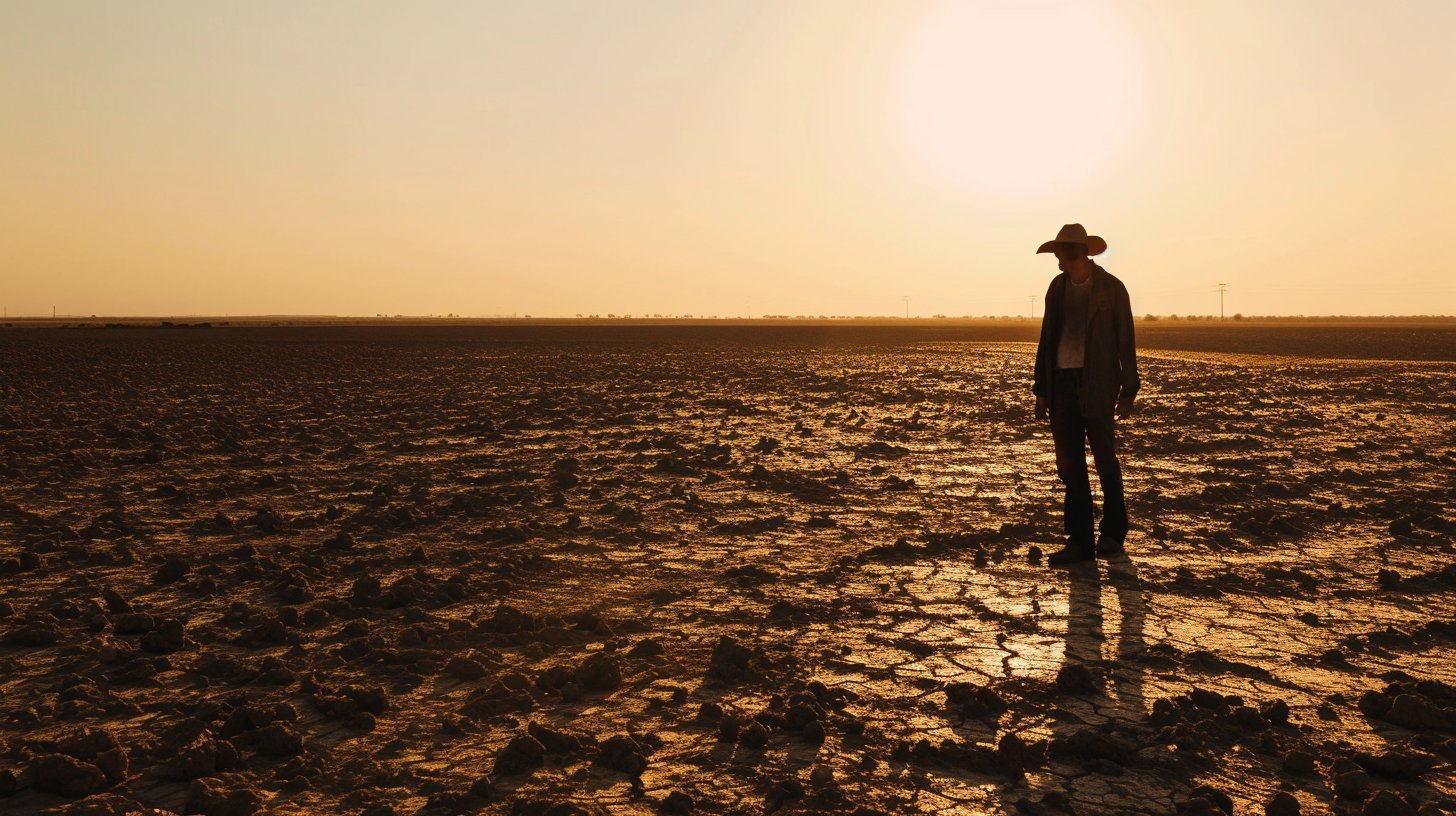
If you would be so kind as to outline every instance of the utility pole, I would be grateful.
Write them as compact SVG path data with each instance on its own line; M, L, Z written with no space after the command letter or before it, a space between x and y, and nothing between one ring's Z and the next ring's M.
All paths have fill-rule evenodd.
M1035 307L1036 297L1037 296L1033 295L1028 297L1030 313L1030 317L1034 319L1035 317Z
M1224 294L1227 284L1222 283L1217 284L1220 297L1220 321L1224 322Z
M910 296L906 295L903 299L905 303L906 319L909 319L910 315L909 310Z

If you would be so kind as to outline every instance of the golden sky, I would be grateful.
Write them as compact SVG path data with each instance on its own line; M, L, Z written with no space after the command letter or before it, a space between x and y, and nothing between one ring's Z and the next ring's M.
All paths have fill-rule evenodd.
M1447 0L1187 0L880 0L533 0L529 2L66 2L0 3L0 296L7 314L384 314L885 315L946 315L1027 314L1056 269L1035 247L1075 220L1111 244L1102 264L1128 284L1136 313L1217 313L1220 282L1231 314L1456 314L1456 270L1450 259L1456 215L1456 4Z

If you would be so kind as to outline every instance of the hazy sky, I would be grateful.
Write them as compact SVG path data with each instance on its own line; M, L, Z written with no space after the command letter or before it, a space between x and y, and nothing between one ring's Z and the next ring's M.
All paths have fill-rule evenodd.
M531 0L527 2L70 2L0 2L0 298L8 314L357 314L903 314L906 294L913 314L1025 314L1056 270L1051 256L1032 253L1064 223L1078 220L1111 244L1103 264L1127 283L1137 313L1217 313L1216 283L1226 283L1229 314L1456 314L1456 46L1456 4L1447 0L928 1L774 0Z

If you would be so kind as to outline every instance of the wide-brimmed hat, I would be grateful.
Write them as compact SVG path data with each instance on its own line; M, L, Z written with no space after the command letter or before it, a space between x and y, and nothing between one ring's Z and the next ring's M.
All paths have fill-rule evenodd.
M1082 224L1074 223L1063 226L1054 240L1043 243L1036 252L1039 253L1054 252L1057 243L1075 243L1084 245L1091 256L1099 255L1107 249L1107 242L1098 236L1089 236Z

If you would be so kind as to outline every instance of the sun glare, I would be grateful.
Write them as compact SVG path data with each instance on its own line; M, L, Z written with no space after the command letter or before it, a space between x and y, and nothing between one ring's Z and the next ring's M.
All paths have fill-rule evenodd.
M1130 130L1137 106L1137 66L1125 37L1113 20L1096 5L1048 0L955 0L933 10L911 38L904 63L899 96L901 121L914 151L938 177L988 195L1025 196L1054 192L1104 169Z

